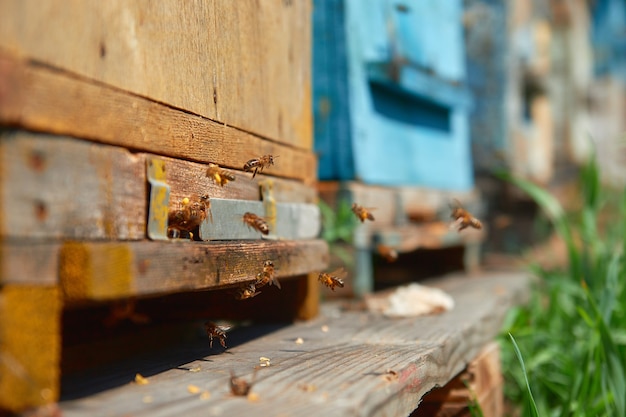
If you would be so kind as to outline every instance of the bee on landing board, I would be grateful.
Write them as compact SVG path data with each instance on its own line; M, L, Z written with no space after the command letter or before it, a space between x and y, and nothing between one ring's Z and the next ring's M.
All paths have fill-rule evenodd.
M252 298L260 294L260 292L256 291L256 287L255 283L247 283L235 289L234 293L235 299L239 300L243 300L247 299Z
M198 196L193 194L193 196L183 198L179 204L179 209L168 212L168 230L191 232L196 228L206 219L208 215L212 222L212 217L210 200L208 195Z
M212 178L214 182L222 187L230 181L235 181L236 178L231 172L221 168L219 165L210 163L208 169L207 167L206 176Z
M348 274L342 267L336 270L328 273L321 272L318 277L318 281L329 288L334 291L337 286L343 289L344 285L343 279Z
M227 348L225 341L226 337L226 331L230 329L230 326L221 326L209 321L205 322L205 329L210 342L210 348L212 348L213 339L216 338L219 340L223 348Z
M374 217L370 211L375 209L371 208L365 208L355 203L353 203L351 209L357 217L362 223L366 220L375 221Z
M231 393L236 396L247 396L256 378L257 369L255 369L252 377L252 381L249 383L242 378L235 376L232 370L231 371L230 385Z
M251 228L260 232L265 235L269 235L269 227L266 221L261 217L255 214L250 212L246 212L243 216L243 222Z
M274 285L280 289L282 288L278 280L274 276L275 272L274 263L270 260L265 260L262 272L257 274L257 279L255 285L257 289L269 284Z
M274 164L274 159L279 157L268 154L260 157L252 159L246 162L243 167L244 171L249 172L253 172L252 178L254 178L257 172L262 172L264 168Z
M463 230L468 227L471 227L477 229L482 229L482 223L476 218L471 215L468 211L463 208L458 200L454 198L454 204L449 206L452 208L451 217L454 220L450 227L453 228L457 228L459 232Z

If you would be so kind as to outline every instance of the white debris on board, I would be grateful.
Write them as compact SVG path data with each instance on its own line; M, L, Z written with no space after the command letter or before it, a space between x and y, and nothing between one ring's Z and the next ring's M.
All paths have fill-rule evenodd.
M454 301L450 295L437 288L429 287L415 283L400 287L383 298L377 295L367 298L366 302L370 310L378 311L389 317L411 317L431 314L435 314L450 310L454 307Z

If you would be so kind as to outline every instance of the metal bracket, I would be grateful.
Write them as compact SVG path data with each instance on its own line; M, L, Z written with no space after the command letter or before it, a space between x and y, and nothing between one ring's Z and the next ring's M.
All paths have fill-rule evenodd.
M150 200L149 204L147 232L149 238L153 240L168 240L167 232L170 194L170 186L166 183L165 166L165 162L156 158L150 158L146 159L147 177L150 184Z
M271 233L274 234L276 230L277 218L277 214L276 201L273 194L273 181L269 179L264 180L259 182L261 189L261 197L263 202L265 217L266 222L269 224Z

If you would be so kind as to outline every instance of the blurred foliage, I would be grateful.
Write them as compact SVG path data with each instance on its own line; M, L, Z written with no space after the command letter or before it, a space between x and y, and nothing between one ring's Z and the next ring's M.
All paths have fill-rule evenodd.
M340 199L337 205L337 209L335 210L327 204L320 200L318 204L320 209L322 220L322 237L329 245L331 253L339 257L346 266L351 267L354 262L354 258L351 252L347 250L344 244L352 244L353 236L355 230L357 226L357 220L351 209L351 205L346 199Z
M556 232L567 246L568 262L566 270L546 270L535 265L530 268L537 278L527 305L513 309L507 317L501 339L503 364L506 379L505 394L514 403L518 405L523 416L626 416L626 295L625 291L626 261L623 250L626 239L626 191L601 187L598 167L593 157L581 170L581 208L574 213L567 213L550 193L532 183L512 177L506 178L531 196L549 218Z

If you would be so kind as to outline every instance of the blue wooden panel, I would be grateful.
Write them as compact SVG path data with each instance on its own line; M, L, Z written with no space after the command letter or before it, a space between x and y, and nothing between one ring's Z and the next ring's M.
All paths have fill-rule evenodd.
M320 179L348 179L339 172L342 165L353 167L352 178L373 184L424 186L449 189L466 190L474 187L469 139L468 114L472 105L472 99L464 80L466 76L460 0L426 0L400 2L396 0L343 0L342 19L333 22L344 34L343 44L334 39L331 46L322 46L330 33L339 33L339 29L329 27L328 10L331 5L337 7L338 1L319 1L314 2L314 45L314 78L316 109L316 149L320 154ZM341 121L348 123L349 142L332 130L332 117L324 101L328 97L334 97L330 102L331 108L343 117ZM327 157L326 152L332 152L336 157ZM341 86L329 81L334 77ZM334 53L335 63L328 63Z
M612 75L626 82L626 1L622 0L598 0L593 3L592 13L593 17L592 38L594 50L594 57L595 71L597 75Z
M466 0L464 4L465 12L468 17L465 29L467 84L473 96L477 98L470 113L470 141L472 146L475 171L491 171L497 168L502 168L506 163L505 155L510 152L506 121L505 89L507 84L507 72L508 34L507 21L509 3L501 0Z
M319 165L318 175L321 180L349 180L355 177L353 158L350 117L350 106L348 90L348 78L345 27L345 15L344 0L315 0L313 10L313 83L314 117L314 148L319 158Z

